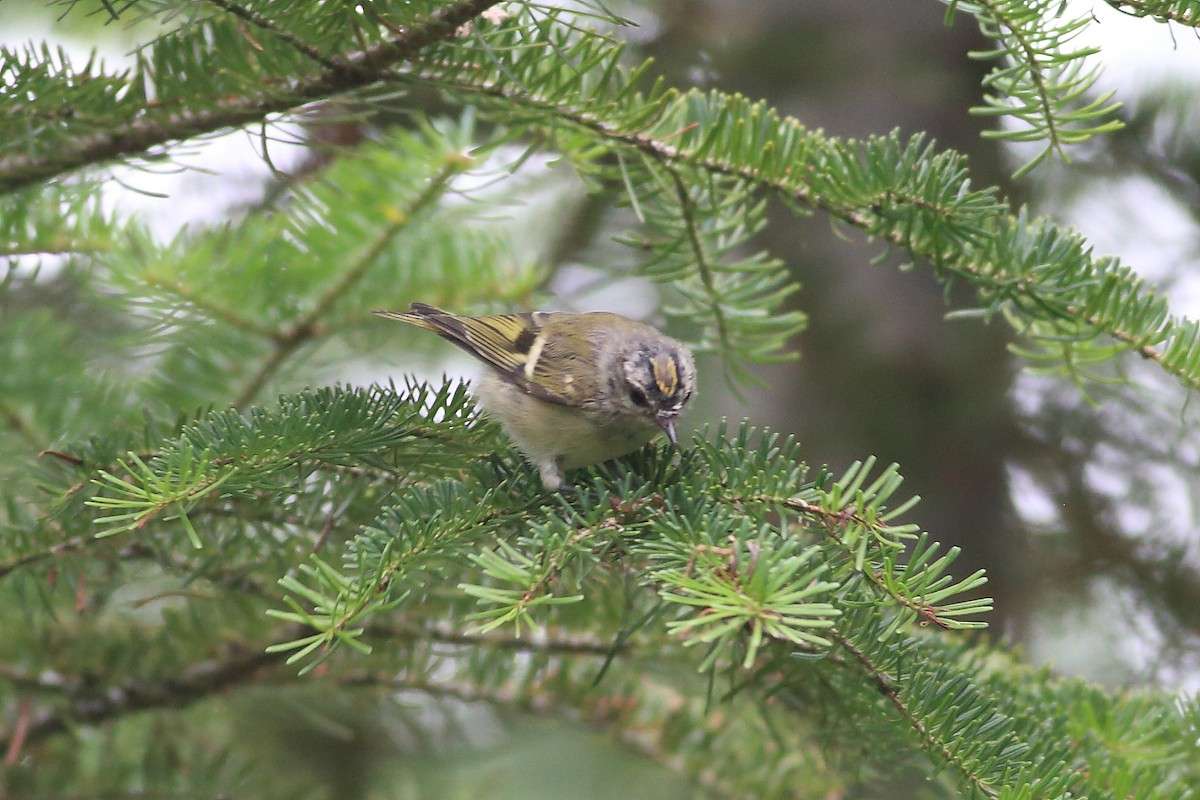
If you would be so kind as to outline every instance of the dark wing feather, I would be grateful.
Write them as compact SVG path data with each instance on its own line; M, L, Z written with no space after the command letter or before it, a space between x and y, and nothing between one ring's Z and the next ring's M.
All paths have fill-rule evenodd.
M578 405L571 381L563 381L562 368L556 369L553 348L547 348L538 339L544 315L537 313L520 313L475 317L457 316L428 305L413 302L408 312L373 312L380 316L404 322L438 334L495 369L500 376L540 399L564 405ZM534 349L537 358L532 381L525 370Z

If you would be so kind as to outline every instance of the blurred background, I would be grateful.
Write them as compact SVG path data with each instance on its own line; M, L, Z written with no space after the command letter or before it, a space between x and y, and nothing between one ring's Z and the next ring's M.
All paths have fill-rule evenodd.
M809 316L808 330L792 343L801 359L756 370L766 386L731 392L716 364L700 365L706 379L691 423L743 417L799 439L811 466L829 465L836 472L869 455L900 463L908 491L925 498L912 516L939 541L964 548L956 575L986 567L996 607L991 631L1038 662L1112 686L1156 686L1171 692L1200 691L1200 536L1196 522L1198 444L1195 402L1151 366L1125 359L1102 377L1128 377L1130 382L1091 382L1084 391L1058 375L1037 374L1010 354L1011 331L999 321L945 318L948 311L973 307L973 293L936 283L927 264L904 270L905 259L815 213L805 219L776 207L760 244L788 264L804 287L790 302ZM932 0L801 2L793 0L678 0L611 6L639 26L619 32L675 86L711 87L762 99L808 126L842 137L927 130L940 146L968 154L975 186L998 184L1012 201L1082 230L1100 254L1116 254L1169 294L1174 312L1200 317L1200 101L1200 45L1193 33L1122 15L1103 3L1069 4L1093 10L1098 22L1083 34L1102 48L1102 90L1116 89L1127 127L1011 183L1007 176L1030 155L980 137L987 119L969 115L990 65L966 57L990 46L964 14L946 26L946 6ZM575 797L681 796L675 778L585 729L539 720L506 718L467 704L418 736L385 711L340 705L327 711L351 730L381 732L396 745L386 758L322 727L254 707L242 716L249 745L315 779L381 797L524 797L553 792ZM528 255L553 267L545 307L614 308L659 320L653 285L623 275L636 255L609 240L629 215L549 162L527 164L535 191L510 208L513 224L528 232ZM214 224L270 204L281 190L251 136L233 133L195 148L190 160L207 171L136 176L138 188L170 196L156 199L113 183L110 200L169 238L183 227ZM9 0L0 5L0 36L7 45L46 38L79 55L96 46L115 68L155 26L108 23L97 2L58 21L64 7ZM322 379L368 381L410 368L470 372L464 361L410 364L395 357L385 363L326 366ZM275 167L300 175L319 173L323 158L299 144L271 149ZM318 134L350 145L370 132L352 125L329 125Z

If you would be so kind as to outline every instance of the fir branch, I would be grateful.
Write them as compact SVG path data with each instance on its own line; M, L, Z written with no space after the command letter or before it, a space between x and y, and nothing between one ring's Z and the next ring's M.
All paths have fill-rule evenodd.
M99 688L87 681L47 683L45 677L29 680L20 673L0 676L39 691L51 691L68 699L65 707L21 716L12 727L0 730L0 749L12 753L83 724L97 724L156 709L182 709L248 683L288 684L301 680L296 676L277 672L281 657L264 653L250 653L234 644L231 655L191 665L168 676L136 678L117 685ZM668 738L667 720L659 719L660 730L654 731L628 711L628 690L616 694L592 689L577 695L584 707L572 710L566 694L569 688L578 693L582 687L573 687L563 681L509 682L494 687L424 671L399 677L394 670L356 670L329 675L327 682L346 688L372 688L421 693L433 698L449 698L549 715L588 713L593 724L602 722L615 730L626 744L702 784L705 779L685 767ZM596 646L581 647L578 641L548 639L539 644L523 640L488 636L470 644L522 652L564 653L606 657L611 648ZM656 693L669 691L644 676L640 680ZM679 697L665 708L677 709ZM437 635L429 641L441 641Z
M238 395L233 405L243 407L253 401L266 383L300 347L319 336L321 332L321 321L337 302L376 264L395 238L412 223L414 218L437 201L449 187L451 179L467 165L468 161L462 158L454 158L443 165L420 194L403 210L389 210L389 222L331 286L319 297L311 309L285 329L273 334L274 344L273 349L259 369L252 375Z
M931 262L939 278L964 277L987 303L987 314L1011 307L1019 314L1018 329L1032 340L1061 351L1086 346L1090 338L1105 334L1156 360L1191 387L1200 389L1200 353L1193 347L1198 329L1195 321L1166 315L1164 300L1147 289L1127 268L1093 256L1080 236L1018 213L1013 215L992 189L972 190L963 158L952 151L936 152L920 135L904 143L895 135L858 142L826 138L760 104L720 92L679 94L656 87L644 96L620 75L618 46L560 42L552 30L541 30L542 42L536 47L525 37L518 48L507 43L505 30L490 34L496 39L480 57L438 45L421 54L412 66L395 70L395 79L442 85L453 92L494 102L510 116L519 110L548 128L583 131L611 145L633 149L667 170L684 165L775 193L790 202L816 208ZM565 48L576 61L592 64L597 77L567 82L550 80L549 74ZM496 53L509 55L502 64L489 63ZM1170 349L1155 349L1162 341L1173 341Z
M89 685L82 684L65 693L68 699L67 707L34 715L20 728L0 729L0 749L7 752L19 733L25 746L67 731L79 724L94 724L109 721L143 711L162 708L183 708L239 685L259 678L262 671L283 663L281 658L265 652L241 651L227 658L196 664L169 676L150 679L136 679L100 692Z
M33 428L32 423L14 406L6 398L0 397L0 421L31 448L36 452L42 452L44 448L43 439Z
M496 442L475 425L462 391L410 388L398 406L382 392L308 392L284 397L277 408L211 412L181 430L153 410L143 439L49 452L76 467L111 463L99 497L131 516L108 521L134 529L176 509L208 524L206 560L177 555L145 535L123 545L117 559L155 559L185 613L167 612L159 641L120 634L127 615L84 616L68 653L51 647L61 634L22 594L38 577L8 582L8 614L35 622L10 632L18 660L0 675L17 689L2 736L9 760L44 758L25 744L82 725L129 718L142 710L179 707L253 681L298 682L274 654L247 656L244 643L211 662L181 653L232 626L198 624L214 606L232 623L260 626L264 588L282 573L293 620L313 624L263 634L299 637L305 655L333 645L389 639L416 647L379 648L391 662L372 672L340 672L345 662L311 675L334 687L373 685L589 717L674 769L730 796L784 797L826 774L808 767L809 735L838 756L849 750L827 727L842 724L866 758L901 770L924 752L972 794L1009 797L1186 797L1195 772L1196 708L1086 691L1003 663L994 647L974 659L924 622L947 628L981 605L945 601L973 586L944 574L954 550L940 557L915 528L893 522L911 503L886 508L899 476L857 465L839 480L809 479L792 442L752 444L746 426L728 442L696 441L677 465L653 448L589 473L572 497L546 496L532 471L502 458L482 463ZM728 262L725 246L742 246L756 230L755 191L822 210L930 262L941 280L970 279L990 314L1000 313L1036 343L1087 359L1110 354L1090 340L1103 333L1195 386L1200 334L1118 263L1094 258L1080 238L1010 211L991 191L973 192L961 157L894 136L857 143L825 138L765 108L722 94L637 93L616 49L574 28L581 45L555 32L571 23L547 12L548 24L488 27L383 70L402 83L437 72L436 84L500 108L497 118L520 136L550 130L568 158L595 159L603 178L613 153L639 162L626 186L647 207L651 245L680 258L645 270L683 286L692 310L716 320L722 349L748 348L741 311L777 307L776 266L762 261ZM495 586L504 572L524 581L515 606L529 612L538 597L587 591L587 615L546 614L532 639L460 633L444 620L460 618L467 603L455 585ZM93 521L75 483L58 518L47 518L18 493L0 507L9 552L36 548L0 563L0 577L77 552L97 540L71 535ZM202 313L272 343L324 334L334 307L373 290L369 265L377 255L313 280L291 322L261 326L207 295L194 305ZM56 687L49 670L84 653L108 676L148 655L172 664L101 687L82 677ZM99 597L139 572L113 567L109 549L76 572ZM830 610L840 613L832 651L799 635L803 622ZM715 681L728 673L729 689L714 714L690 676L697 659ZM663 630L711 636L711 656L690 660ZM314 61L247 2L242 20ZM0 212L0 226L21 238L41 235L39 220L14 218ZM194 603L193 578L228 588L220 603ZM589 690L597 662L621 656L602 691ZM801 682L819 699L805 708L786 695ZM197 627L172 647L179 616ZM339 567L330 555L343 535L351 537ZM69 585L44 602L70 607ZM28 694L40 692L50 711L35 711ZM654 685L656 669L670 670L670 687ZM15 374L33 358L5 356ZM49 755L45 776L71 756ZM505 557L470 560L484 547ZM346 240L345 216L329 226ZM169 282L156 288L188 302ZM863 746L864 724L879 733Z
M281 85L261 86L258 92L213 98L211 103L160 112L154 102L141 106L121 106L126 121L118 129L77 136L50 154L11 154L0 157L0 193L6 193L47 180L81 167L144 154L169 143L257 122L273 114L291 111L334 95L360 89L377 82L394 65L412 58L418 51L437 41L453 37L461 26L497 4L499 0L453 0L431 14L424 22L397 29L393 37L363 50L329 58L334 64L311 75L295 77L280 76Z
M587 525L571 530L553 530L554 525L538 526L545 544L542 557L534 558L524 555L504 540L498 541L496 550L485 550L469 557L499 586L464 583L459 585L460 590L479 599L486 607L468 617L477 624L471 631L482 635L510 622L520 632L522 625L533 626L532 613L535 609L577 602L583 599L582 595L562 597L553 595L551 591L571 561L579 556L583 544L592 539L603 529L612 527L611 519L602 519L591 525Z
M719 340L724 352L734 352L724 311L719 300L714 281L713 270L698 231L692 201L688 188L677 170L671 169L669 173L681 208L690 248L694 258L696 269L711 300L710 308ZM730 365L727 360L727 368L738 369L736 364Z
M825 485L815 483L796 486L785 479L772 486L755 485L754 481L726 480L712 490L719 503L742 512L748 506L795 513L800 520L811 520L824 538L838 546L847 568L864 577L880 597L901 610L888 630L895 634L905 622L914 620L922 627L932 624L944 630L985 627L982 621L957 619L985 614L993 608L988 598L945 603L948 598L977 589L987 583L982 570L954 583L945 573L958 556L958 548L952 548L938 559L933 558L937 548L916 525L891 523L915 506L919 498L911 498L890 509L885 506L902 482L894 463L865 485L876 461L872 458L853 464L840 479ZM752 457L747 462L780 473L780 460L787 461L795 446L788 440L770 459L771 465ZM715 460L716 454L711 451L705 453L706 460ZM746 441L745 427L736 441ZM908 559L903 565L897 560L907 553ZM768 447L774 439L767 435Z
M19 555L0 563L0 580L21 569L101 542L94 535L88 534L71 538L56 543L44 549Z
M179 299L186 305L193 307L221 323L261 339L274 341L278 345L278 341L286 337L256 320L236 312L225 305L211 301L202 294L194 291L182 281L171 280L157 273L151 272L143 275L142 279L148 287L168 294Z
M787 508L822 521L827 536L841 547L846 554L858 562L858 547L840 532L848 521L867 530L880 541L891 542L911 535L912 525L894 528L879 520L867 520L855 513L853 505L834 511L823 509L800 498L773 498L757 497L746 499L753 502L765 502L772 506ZM913 591L902 583L893 582L887 569L863 562L859 570L883 596L912 613L922 626L932 624L945 630L984 627L982 622L964 622L950 619L947 610L933 604L921 590ZM979 571L954 587L954 594L968 591L984 584L983 573ZM992 610L991 601L986 599L967 604L973 614L985 613ZM914 546L915 553L921 553L927 545L923 534ZM946 558L952 561L960 551L953 547ZM940 573L930 578L940 578Z
M1175 740L1188 722L1168 697L1109 695L1081 681L1051 679L1048 672L994 659L1000 654L992 648L973 650L943 637L908 636L886 642L877 635L886 625L865 608L852 613L838 629L839 645L853 658L831 662L842 668L855 666L870 678L875 695L885 697L905 726L914 731L935 763L953 767L967 788L984 796L1017 797L1117 796L1141 800L1190 797L1191 791L1177 764L1162 760L1155 752L1156 743ZM806 670L793 669L781 681L799 690L811 677ZM847 691L843 698L860 704L852 716L860 715L877 705L869 696L857 697Z
M358 642L371 617L408 600L416 586L426 585L430 572L464 556L464 547L482 537L516 527L524 535L500 538L492 549L467 555L485 579L459 583L459 589L483 606L471 616L485 632L510 622L520 627L552 607L582 599L582 589L567 584L567 565L586 575L607 545L596 536L603 530L622 537L641 532L629 545L631 556L648 560L636 570L638 583L661 597L679 617L666 624L694 643L714 643L704 666L733 646L745 644L743 662L749 664L765 639L822 645L821 632L839 612L834 589L875 605L882 596L898 608L887 635L912 622L950 628L981 627L981 622L960 619L987 612L990 600L949 601L983 584L981 572L955 583L945 574L958 551L934 558L936 546L913 534L915 527L891 524L914 503L884 508L901 483L894 466L867 481L874 460L852 466L841 480L822 486L801 482L793 441L777 447L773 436L748 449L755 432L743 423L733 441L697 436L683 478L625 476L621 484L594 483L572 503L509 500L502 477L482 474L471 481L405 489L379 519L354 539L342 569L314 560L283 581L290 610L269 611L273 617L312 627L316 633L272 648L294 650L293 661L314 654L326 659L340 643ZM805 547L802 540L762 521L768 511L797 511L816 514L836 530L825 537L837 548ZM866 575L877 595L861 593L851 576ZM909 562L899 563L904 539L917 539ZM827 565L835 582L818 579ZM546 593L552 584L561 594Z
M1056 151L1066 161L1065 145L1082 143L1093 136L1120 129L1124 124L1118 119L1109 119L1121 104L1110 102L1112 92L1090 101L1085 97L1099 77L1099 67L1087 65L1086 59L1098 52L1098 48L1068 48L1068 44L1093 19L1085 13L1070 19L1056 0L949 0L948 22L958 8L974 15L984 35L1001 44L995 50L971 52L970 57L980 60L1002 59L1003 65L996 67L984 80L986 106L971 109L974 114L1012 117L1025 125L1019 129L994 129L984 134L991 138L1021 142L1045 140L1045 147L1015 173L1018 178Z
M1135 17L1149 17L1161 21L1171 21L1190 27L1200 27L1200 5L1193 0L1105 0L1112 8Z
M343 69L343 65L337 60L326 56L317 49L282 27L276 22L250 9L228 0L204 0L207 2L246 22L251 24L279 39L312 61L324 67L327 72L336 73Z
M653 693L659 706L670 710L659 719L649 722L628 711L634 704L627 693L602 692L594 688L583 698L570 698L578 704L568 712L561 681L484 687L473 681L456 681L430 677L397 677L394 673L359 671L340 676L338 682L344 686L385 688L395 691L416 692L434 699L450 699L469 704L483 703L497 708L509 708L546 717L576 719L583 714L591 726L612 731L620 743L673 773L681 776L708 795L727 798L763 796L739 791L728 773L712 766L711 755L707 765L681 756L675 729L688 725L705 729L706 739L719 738L719 727L699 714L694 717L681 711L686 699L675 690L653 682L649 676L643 676L641 682L648 693ZM792 763L779 765L788 775L802 776L804 764L795 752L786 759Z
M361 463L388 469L383 457L403 458L426 474L441 468L440 459L432 457L425 446L399 450L403 443L424 445L439 440L452 453L467 440L453 438L467 432L475 416L463 383L445 384L437 390L411 381L404 396L380 387L365 389L329 389L281 396L277 410L252 409L246 416L232 409L212 413L184 427L178 438L165 443L151 460L129 452L115 471L100 470L93 482L101 490L85 504L111 513L96 520L106 528L98 535L112 535L141 528L172 509L196 545L201 544L186 515L202 498L219 499L216 490L234 498L261 489L278 489L277 477L286 475L291 486L304 479L294 471L305 465ZM426 414L441 414L439 421L426 418Z
M119 549L118 556L125 561L150 561L162 567L170 574L183 576L189 582L201 576L208 583L226 588L241 595L273 600L274 595L263 583L247 576L247 566L236 564L214 564L201 570L193 559L164 550L159 550L134 541ZM142 598L137 604L145 603L147 598Z
M0 727L0 751L8 751L19 735L22 745L33 744L82 724L99 724L153 709L180 709L248 683L285 683L301 680L293 673L278 673L274 668L283 665L283 657L244 643L223 643L227 655L174 670L168 675L138 677L117 685L97 687L93 678L85 676L70 678L54 672L34 676L0 664L0 680L26 690L63 698L66 706L32 715L30 719L6 729ZM496 635L472 636L439 624L429 628L401 627L372 629L373 635L399 639L410 643L423 642L466 646L491 651L601 657L613 655L614 645L584 636L517 638ZM332 675L334 682L347 686L369 685L365 672ZM419 690L426 680L418 677L404 680L404 688ZM394 671L376 685L390 685L397 680ZM617 656L627 654L631 648L628 643L616 649Z
M30 285L37 280L37 270L18 269L17 264L27 267L31 261L46 256L91 256L115 253L118 235L135 241L144 234L137 222L118 222L114 209L106 209L97 196L66 186L43 186L34 191L18 192L0 196L0 259L8 259L8 270L0 280L0 290L11 288L15 281Z
M530 107L549 120L570 121L608 140L638 149L665 168L685 164L779 193L789 200L816 207L933 262L939 274L966 276L992 304L989 314L1006 303L1032 323L1022 331L1044 345L1063 351L1086 345L1086 333L1107 334L1156 361L1193 387L1200 387L1200 353L1187 346L1158 349L1158 343L1169 340L1187 345L1196 326L1192 321L1138 311L1156 299L1123 278L1117 287L1122 304L1103 303L1099 290L1108 291L1104 264L1092 262L1082 242L1022 219L1012 225L991 191L963 192L965 175L956 153L935 154L915 138L906 149L889 139L869 141L861 148L804 131L794 120L779 119L773 111L727 96L676 95L656 89L646 98L630 89L639 71L625 75L618 64L619 47L582 45L551 36L549 24L538 26L544 45L502 29L474 36L482 43L477 61L463 39L451 46L434 44L413 59L413 68L383 69L378 76L410 81L419 79L505 100L508 109ZM1032 239L1049 248L1054 235L1064 240L1057 259L1023 262L1025 242ZM592 69L576 73L587 84L551 80L551 73L569 56ZM1014 263L1053 263L1055 275L1008 275L1006 265ZM886 178L891 181L869 195L845 180ZM1062 293L1055 279L1070 268L1083 273L1071 282L1074 294ZM1085 322L1089 330L1073 332L1074 344L1062 345L1064 329L1073 319ZM903 157L889 176L882 169L891 155ZM738 317L748 336L761 324ZM716 326L728 328L730 317L722 307ZM866 157L867 165L850 163L852 159ZM1154 321L1154 328L1128 324Z
M987 0L977 0L980 8L992 24L986 33L996 36L1006 36L1016 43L1016 48L1006 48L1007 53L1019 53L1025 62L1027 81L1032 87L1037 107L1046 127L1048 147L1061 150L1063 144L1058 121L1054 113L1055 103L1048 85L1049 80L1041 60L1043 44L1034 42L1034 36L1041 33L1027 30L1028 16L1019 20L1005 14L1004 2L991 2ZM1045 10L1033 17L1039 21ZM1008 95L1014 87L1010 83ZM1022 9L1029 14L1033 9Z
M956 753L951 743L934 736L925 722L909 706L901 696L901 685L897 680L875 664L868 654L859 648L842 633L836 629L830 629L829 636L859 664L879 693L886 699L896 712L916 733L923 748L934 754L936 762L954 767L978 795L990 798L1000 798L1000 791L975 772L968 762Z
M391 624L371 624L366 627L364 637L378 639L392 639L404 642L428 641L440 644L483 649L489 651L512 651L524 653L576 656L592 656L605 657L630 655L634 649L634 642L627 638L616 643L587 633L574 634L533 629L519 636L502 634L495 631L487 633L475 633L460 630L446 621L432 620L427 624L420 626L398 620Z
M850 166L849 160L861 155L875 165L901 154L907 164L919 150L930 176L960 160L951 150L932 156L919 135L910 142L904 154L879 153L896 145L895 137L867 141L860 151L808 131L795 119L774 117L774 111L748 106L737 98L714 93L702 102L715 108L699 126L685 111L701 106L696 94L673 100L669 94L642 100L639 113L654 119L669 135L614 123L602 115L512 88L493 76L467 80L427 66L413 73L426 80L443 83L458 91L486 95L577 125L608 141L628 145L665 166L687 164L775 191L785 198L823 211L838 219L932 261L940 278L945 272L966 278L981 296L1021 302L1023 316L1036 307L1049 328L1044 339L1062 342L1058 322L1075 320L1126 345L1193 388L1200 391L1200 359L1190 346L1200 329L1194 320L1173 317L1155 310L1165 302L1142 285L1127 268L1092 258L1080 236L1053 228L1047 221L995 215L1005 208L993 198L993 190L947 193L955 201L947 206L935 204L899 183L870 198L854 193L854 186L830 187L839 191L824 194L808 181L806 163L837 161L839 169ZM717 119L728 130L760 130L765 115L776 128L767 146L759 146L772 156L765 166L716 155L712 140ZM1030 246L1057 249L1052 270L1032 276L1010 273L1011 266L1024 263ZM930 216L942 235L931 239L906 218L880 214L897 207ZM1052 284L1069 283L1084 300L1077 303ZM1104 302L1113 291L1122 293L1128 304ZM1167 351L1154 344L1169 340L1184 345ZM1063 279L1068 263L1083 275ZM1023 332L1037 338L1036 318ZM1146 324L1138 328L1125 325L1145 318Z
M460 484L443 481L428 487L415 487L386 509L350 543L346 559L347 569L340 570L314 555L293 574L278 581L289 594L285 598L289 611L270 609L267 614L277 619L313 629L316 633L270 646L270 652L291 652L287 664L295 663L316 653L316 658L301 670L307 673L343 644L370 650L358 641L365 631L365 621L372 615L399 605L443 565L464 558L466 544L509 522L520 520L528 509L526 500L510 505L499 502L505 495L503 484L494 488L472 484L468 491L474 495L463 509ZM458 508L456 515L446 516L445 508Z

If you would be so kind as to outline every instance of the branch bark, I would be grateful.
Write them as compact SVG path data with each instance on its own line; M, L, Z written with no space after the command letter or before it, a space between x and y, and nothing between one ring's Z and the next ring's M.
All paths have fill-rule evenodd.
M290 111L344 92L360 89L380 80L389 68L414 56L416 52L434 42L451 37L463 25L497 4L500 0L456 0L432 15L423 25L395 29L395 35L387 41L359 51L327 58L327 65L314 74L285 83L282 88L265 88L260 93L208 99L209 105L155 113L153 108L138 106L129 108L129 120L121 127L78 138L73 147L59 149L47 154L20 154L0 158L0 192L10 192L45 181L80 167L145 153L158 146L262 120L272 114Z

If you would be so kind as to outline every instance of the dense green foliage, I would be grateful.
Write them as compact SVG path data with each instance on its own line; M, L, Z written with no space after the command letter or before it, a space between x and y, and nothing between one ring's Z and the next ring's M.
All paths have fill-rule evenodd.
M746 423L705 427L678 454L662 446L577 475L575 492L549 495L455 380L354 387L353 369L435 341L373 322L368 311L418 299L467 311L527 306L544 297L551 270L500 216L521 198L553 190L562 175L627 202L632 270L663 288L667 314L737 382L753 363L784 359L805 318L783 304L797 287L782 263L753 246L771 200L855 228L976 291L975 313L1012 322L1028 360L1088 382L1090 366L1135 352L1192 390L1200 389L1200 325L1169 314L1164 300L1125 264L1094 256L1080 235L1011 207L994 189L973 187L964 158L917 135L841 141L742 96L679 90L651 81L651 65L630 64L617 35L621 21L599 6L574 12L518 2L485 19L493 1L328 3L216 0L209 4L104 4L111 14L161 16L167 26L124 72L37 46L0 55L0 247L7 262L0 288L0 752L9 753L4 786L11 796L340 796L264 765L238 745L229 710L253 691L317 708L306 687L385 702L395 693L588 718L717 797L826 797L902 773L927 777L929 796L1191 798L1200 782L1200 706L1165 696L1109 693L1029 667L969 631L987 622L983 574L952 576L956 553L914 525L898 471L866 457L841 473L806 468L799 446ZM280 179L279 194L228 223L161 239L100 201L109 168L135 186L140 172L187 160L178 143L254 124L268 157L275 137L315 142L323 126L379 121L371 140L333 151L313 180ZM1112 128L1108 100L1082 97L1094 80L1067 41L1086 20L1060 20L1053 2L951 3L999 37L986 107L1015 117L1051 154ZM1137 12L1196 22L1166 2ZM529 161L559 160L530 176Z

